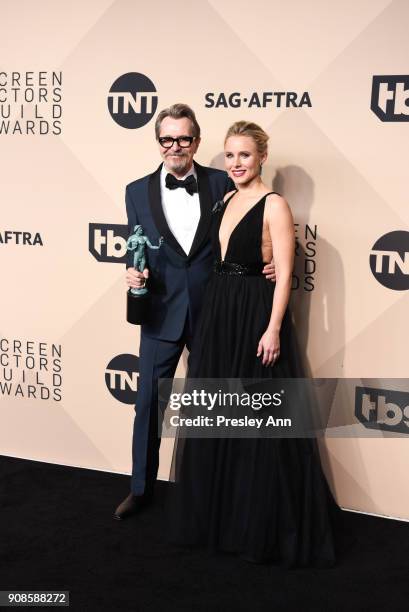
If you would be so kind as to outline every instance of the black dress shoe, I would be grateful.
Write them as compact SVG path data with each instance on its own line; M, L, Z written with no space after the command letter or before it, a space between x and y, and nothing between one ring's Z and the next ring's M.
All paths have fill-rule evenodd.
M122 520L130 516L135 514L150 503L151 503L152 499L152 495L148 495L144 494L140 495L133 495L131 492L122 502L116 509L114 513L114 519L118 520Z

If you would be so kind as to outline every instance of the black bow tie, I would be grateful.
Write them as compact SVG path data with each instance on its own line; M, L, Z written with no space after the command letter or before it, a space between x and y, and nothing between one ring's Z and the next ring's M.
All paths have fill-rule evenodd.
M194 176L190 174L185 180L179 180L171 174L169 172L166 176L165 183L167 188L173 190L173 189L182 188L186 189L187 193L192 195L198 191L197 182Z

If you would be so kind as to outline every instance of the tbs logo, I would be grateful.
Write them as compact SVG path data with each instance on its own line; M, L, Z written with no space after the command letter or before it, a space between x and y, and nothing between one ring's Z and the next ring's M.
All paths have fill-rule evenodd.
M371 109L380 120L384 122L397 121L409 121L409 75L394 76L373 76L371 104Z
M384 235L378 239L372 248L370 255L370 264L371 270L375 278L384 286L391 289L400 291L409 289L409 232L405 231L394 231Z
M114 398L123 403L130 404L135 404L137 388L137 384L139 373L139 358L131 354L122 354L113 358L108 364L105 371L105 379L106 385L109 391Z
M363 387L356 387L355 398L355 415L364 426L370 429L378 429L395 432L409 434L409 393L407 392L378 389Z
M125 263L127 251L126 244L128 237L128 230L127 225L111 224L89 224L89 251L99 262Z
M133 129L141 127L148 123L153 116L157 108L158 98L154 84L150 79L142 74L131 72L120 76L111 86L108 96L108 108L111 116L118 125L128 129Z

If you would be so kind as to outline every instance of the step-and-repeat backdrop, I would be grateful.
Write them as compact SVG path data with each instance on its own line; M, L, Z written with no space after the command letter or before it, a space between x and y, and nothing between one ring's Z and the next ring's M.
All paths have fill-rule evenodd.
M13 2L1 0L0 81L1 216L0 221L1 305L0 334L0 454L129 474L134 395L138 384L139 328L126 324L124 265L126 230L124 185L155 170L160 160L154 136L154 119L160 109L179 101L193 106L204 133L196 160L205 165L223 168L223 137L230 123L243 119L258 122L270 135L270 156L263 173L266 182L286 197L294 213L298 243L291 301L300 346L314 378L355 378L356 388L334 395L334 406L349 416L354 433L327 437L319 443L325 470L339 503L344 507L409 519L407 472L409 461L409 396L403 380L408 374L409 241L408 172L409 137L408 4L405 0L355 0L346 2L259 0L144 2L113 0ZM168 478L171 440L162 444L160 476ZM185 355L178 367L179 377L185 373Z

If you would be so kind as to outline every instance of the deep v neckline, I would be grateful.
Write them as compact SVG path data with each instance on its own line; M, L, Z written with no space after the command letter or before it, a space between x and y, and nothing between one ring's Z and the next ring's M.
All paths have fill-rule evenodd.
M225 261L227 255L229 250L231 239L234 233L241 224L249 214L255 208L269 195L275 192L268 192L249 209L240 219L236 224L228 237L226 249L223 258L222 255L222 246L220 238L220 231L225 213L227 209L228 205L234 197L238 192L237 190L227 201L226 205L223 210L218 233L218 238L220 254L221 261Z

